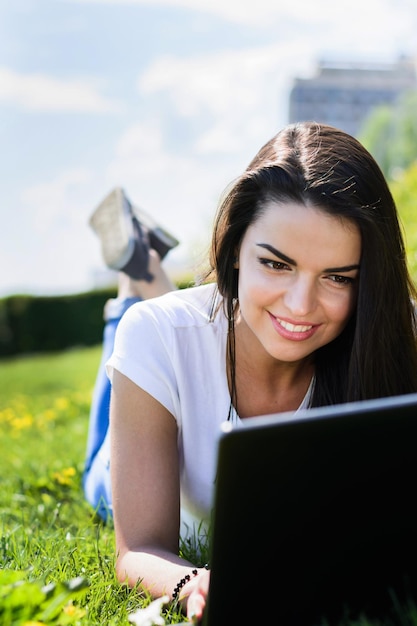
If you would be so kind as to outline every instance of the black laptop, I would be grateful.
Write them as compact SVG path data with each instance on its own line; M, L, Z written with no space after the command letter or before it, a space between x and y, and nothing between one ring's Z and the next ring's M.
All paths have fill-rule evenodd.
M209 596L203 626L220 626L273 624L278 626L334 624L363 615L373 618L395 616L395 606L403 606L417 596L417 393L406 396L341 405L287 414L246 419L237 427L226 426L219 443L210 564L211 575Z

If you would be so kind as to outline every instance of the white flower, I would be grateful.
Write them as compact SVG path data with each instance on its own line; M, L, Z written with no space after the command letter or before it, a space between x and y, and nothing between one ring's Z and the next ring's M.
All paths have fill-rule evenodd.
M151 602L146 608L138 610L128 616L128 621L137 626L165 626L166 622L161 615L161 610L163 605L168 604L170 598L166 595Z

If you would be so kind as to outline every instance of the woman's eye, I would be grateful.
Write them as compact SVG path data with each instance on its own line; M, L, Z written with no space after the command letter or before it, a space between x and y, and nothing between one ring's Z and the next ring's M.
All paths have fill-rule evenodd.
M354 278L340 275L330 275L328 278L333 282L337 284L344 285L348 285L353 284L355 280Z
M261 264L275 270L282 270L289 269L288 265L282 262L275 260L264 258L260 258L259 261Z

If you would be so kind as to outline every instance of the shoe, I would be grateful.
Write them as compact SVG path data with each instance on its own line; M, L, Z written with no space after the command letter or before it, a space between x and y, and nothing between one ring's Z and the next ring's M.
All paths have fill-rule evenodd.
M89 220L89 224L100 239L103 257L106 264L109 268L122 271L137 280L144 279L150 282L153 277L148 271L149 255L149 247L155 249L162 260L170 250L179 244L178 240L155 222L149 215L140 208L132 206L122 188L118 187L109 193L96 209Z
M100 240L102 255L107 266L111 269L122 271L134 279L152 281L153 277L148 271L150 241L147 227L142 227L135 215L133 214L131 205L121 188L116 188L108 194L95 210L89 220L89 224Z
M153 218L140 208L136 206L131 206L134 214L142 226L146 227L148 231L150 244L151 248L157 251L161 259L162 260L170 250L179 245L179 241L172 235L154 221Z

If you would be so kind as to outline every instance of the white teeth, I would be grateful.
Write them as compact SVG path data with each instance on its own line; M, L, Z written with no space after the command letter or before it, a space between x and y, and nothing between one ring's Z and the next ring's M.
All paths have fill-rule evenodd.
M287 330L291 332L305 332L311 329L312 325L307 326L305 325L294 325L288 322L281 320L278 319L279 322L281 326L282 326Z

